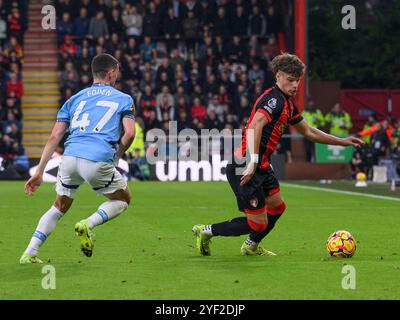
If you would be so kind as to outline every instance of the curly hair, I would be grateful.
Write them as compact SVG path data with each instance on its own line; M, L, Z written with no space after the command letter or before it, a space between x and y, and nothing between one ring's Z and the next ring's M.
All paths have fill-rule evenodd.
M305 65L297 56L292 54L286 53L282 53L274 58L271 63L272 63L272 70L275 75L279 70L286 73L294 77L299 78L304 74L306 66Z

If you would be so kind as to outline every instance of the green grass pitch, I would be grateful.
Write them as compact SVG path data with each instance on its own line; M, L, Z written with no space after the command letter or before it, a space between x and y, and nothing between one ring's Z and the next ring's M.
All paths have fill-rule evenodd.
M88 259L80 253L78 240L73 231L74 223L94 212L104 199L94 194L87 186L81 187L71 210L59 223L54 233L48 238L39 255L42 259L49 259L56 272L56 290L42 289L42 265L19 266L18 261L29 240L40 217L50 206L55 197L54 184L44 184L33 197L23 195L23 182L2 182L0 184L0 253L0 299L372 299L400 299L400 209L400 202L313 190L298 189L285 184L281 190L287 204L287 210L273 231L262 243L266 248L277 253L277 257L249 257L240 255L240 247L245 238L214 238L212 245L212 257L201 257L195 249L191 228L194 224L219 222L241 215L237 210L234 197L227 183L188 183L130 182L134 202L130 208L118 218L95 229L96 245L93 257ZM341 228L352 232L358 242L357 251L352 259L335 259L328 256L325 247L325 242L329 234ZM342 268L344 264L353 265L356 271L356 290L344 290L341 285L343 277Z

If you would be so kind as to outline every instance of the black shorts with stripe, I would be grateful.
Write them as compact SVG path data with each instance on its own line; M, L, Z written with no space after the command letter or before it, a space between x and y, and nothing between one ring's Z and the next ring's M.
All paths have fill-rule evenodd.
M265 205L265 198L274 194L280 191L279 183L274 174L274 172L270 166L266 169L257 169L253 176L244 186L240 186L241 175L236 173L237 170L243 169L243 167L236 164L228 164L226 170L227 179L236 197L239 211L256 214L263 212Z

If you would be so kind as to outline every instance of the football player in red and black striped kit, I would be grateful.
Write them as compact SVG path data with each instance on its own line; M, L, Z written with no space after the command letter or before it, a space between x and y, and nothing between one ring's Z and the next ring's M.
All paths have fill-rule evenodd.
M308 125L299 112L292 99L296 94L306 66L297 56L285 53L274 58L272 62L272 70L276 79L276 85L266 90L256 101L244 131L241 148L235 151L235 161L227 166L226 171L227 177L231 187L236 196L239 210L245 213L247 217L238 217L229 221L208 225L197 225L192 228L197 242L197 248L202 255L210 255L210 238L217 236L238 236L248 234L250 235L241 247L242 255L276 255L258 245L262 240L274 227L277 221L285 211L286 206L281 196L279 184L270 165L270 157L274 152L280 139L288 124L294 126L296 130L306 138L314 142L325 144L357 147L363 144L362 140L354 137L338 138ZM240 162L246 164L245 168Z

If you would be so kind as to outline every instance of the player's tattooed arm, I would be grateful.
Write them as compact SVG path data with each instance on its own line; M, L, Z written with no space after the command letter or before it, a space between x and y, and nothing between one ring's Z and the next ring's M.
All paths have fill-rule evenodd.
M251 179L255 172L257 167L259 154L259 150L263 127L267 125L268 121L267 117L261 112L256 112L247 130L247 151L250 156L250 161L245 169L241 178L241 186L247 183Z
M117 149L116 158L120 159L133 142L135 135L135 120L131 118L127 117L126 117L122 119L123 129L124 127L124 133L121 139Z
M46 166L48 162L51 158L55 150L68 129L69 123L67 122L56 122L54 126L51 134L43 150L41 158L37 169L34 175L29 179L25 185L25 193L30 195L37 190L42 182L42 177Z
M296 124L294 126L298 132L304 136L307 139L317 143L333 145L348 146L358 147L364 144L364 141L355 137L351 137L341 138L326 133L316 128L311 126L303 119L303 120Z

